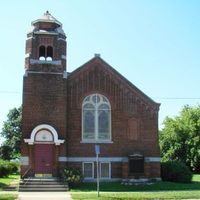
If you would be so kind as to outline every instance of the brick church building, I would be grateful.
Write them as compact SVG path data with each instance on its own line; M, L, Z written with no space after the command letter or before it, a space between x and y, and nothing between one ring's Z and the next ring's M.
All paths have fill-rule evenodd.
M66 166L78 167L82 172L85 180L95 180L96 176L96 163L95 144L100 145L99 163L100 179L112 180L126 178L160 178L160 154L158 140L158 117L159 105L141 91L101 58L98 53L90 60L72 72L67 72L66 64L67 62L67 52L66 54L67 43L66 36L62 28L62 24L47 11L42 17L32 22L32 30L27 34L26 45L25 72L23 83L23 102L22 125L21 164L21 173L30 176L40 175L59 176L59 172Z

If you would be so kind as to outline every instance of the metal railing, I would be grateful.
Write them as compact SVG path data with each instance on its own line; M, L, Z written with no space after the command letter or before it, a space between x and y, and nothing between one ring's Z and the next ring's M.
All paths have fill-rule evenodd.
M24 173L21 178L24 182L24 180L26 175L31 171L31 167L29 167ZM30 175L28 178L24 183L24 185L26 185L30 179Z

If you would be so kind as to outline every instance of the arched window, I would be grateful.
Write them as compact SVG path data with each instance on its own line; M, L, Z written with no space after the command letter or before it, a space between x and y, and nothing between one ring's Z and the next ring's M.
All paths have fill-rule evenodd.
M53 59L53 47L49 46L47 48L47 56L46 60L48 61L52 61Z
M82 107L82 140L85 141L110 141L111 139L111 108L110 104L108 100L105 96L98 94L93 94L91 95L86 97L83 102Z
M45 60L45 46L40 46L39 51L39 60Z

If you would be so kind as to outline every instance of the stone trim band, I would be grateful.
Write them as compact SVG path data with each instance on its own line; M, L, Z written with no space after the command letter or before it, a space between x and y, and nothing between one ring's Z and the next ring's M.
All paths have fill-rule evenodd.
M96 161L96 157L66 157L62 156L64 157L59 157L59 161L62 162L92 162ZM128 161L128 157L99 157L99 161L102 162L126 162ZM145 156L144 161L148 163L149 162L160 162L161 158L159 157L146 157Z

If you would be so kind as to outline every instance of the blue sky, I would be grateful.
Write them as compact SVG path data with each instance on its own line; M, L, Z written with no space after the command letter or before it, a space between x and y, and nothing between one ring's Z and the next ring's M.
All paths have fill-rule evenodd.
M94 53L100 53L101 57L146 94L157 102L161 103L159 121L160 127L165 116L176 116L185 104L196 105L200 103L200 96L199 91L200 81L199 77L200 71L200 1L196 0L100 0L67 0L63 1L59 0L55 1L40 0L28 1L23 0L15 1L8 0L1 2L0 11L0 25L1 29L0 40L0 57L1 61L0 68L0 130L9 110L14 107L18 107L22 102L22 80L24 72L25 42L26 38L26 34L30 28L31 22L39 17L47 10L56 18L63 23L63 27L67 36L68 45L67 52L67 71L72 71L93 57Z

